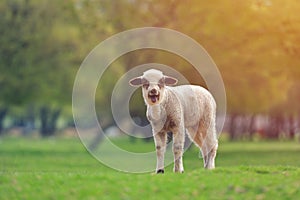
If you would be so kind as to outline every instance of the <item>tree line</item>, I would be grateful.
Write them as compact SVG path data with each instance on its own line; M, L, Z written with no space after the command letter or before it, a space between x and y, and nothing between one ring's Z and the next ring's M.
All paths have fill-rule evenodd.
M270 124L281 126L280 124L299 117L300 113L300 62L299 58L300 52L300 16L298 12L300 5L297 1L262 0L228 1L216 1L192 0L187 3L181 0L169 0L165 1L153 0L146 1L126 0L113 1L105 0L94 1L86 0L68 0L64 1L54 0L5 0L0 2L0 45L0 131L15 126L38 128L43 135L52 135L57 129L57 122L62 119L66 127L72 125L72 114L71 105L72 87L76 73L85 56L100 42L116 33L133 28L150 26L171 28L188 35L197 41L206 49L218 66L224 80L228 102L228 112L232 123L243 116L256 116L261 115L269 116ZM102 80L104 84L100 84L96 96L96 105L100 121L112 121L109 105L111 91L114 85L124 72L137 65L152 62L157 62L173 67L184 75L192 83L206 86L201 76L196 73L192 66L183 59L168 52L144 50L129 53L113 63L107 71L107 80ZM135 112L143 116L144 109L136 108ZM276 135L278 131L270 128L269 132ZM229 129L240 132L234 125ZM143 107L142 98L137 102Z

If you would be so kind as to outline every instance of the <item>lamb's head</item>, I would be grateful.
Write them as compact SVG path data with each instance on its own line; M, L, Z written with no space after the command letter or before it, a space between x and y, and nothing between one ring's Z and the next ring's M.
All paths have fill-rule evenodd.
M135 86L142 86L143 96L144 99L147 105L153 105L158 104L162 102L164 98L165 86L174 85L177 83L177 79L174 78L169 76L165 76L161 71L153 69L152 69L145 71L142 76L134 78L129 81L130 85Z

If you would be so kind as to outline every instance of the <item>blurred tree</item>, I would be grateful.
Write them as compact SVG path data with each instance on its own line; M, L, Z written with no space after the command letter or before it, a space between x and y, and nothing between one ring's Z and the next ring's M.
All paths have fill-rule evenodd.
M79 48L80 36L79 28L74 20L73 3L70 1L62 3L61 1L36 1L25 0L21 1L1 1L0 8L2 15L0 19L0 44L0 68L1 72L0 77L0 103L4 104L10 107L42 107L40 106L70 107L72 87L72 84L76 69L81 60Z
M248 115L260 113L271 114L277 119L285 119L281 115L286 115L290 119L299 117L300 109L299 103L300 51L300 16L298 12L300 5L299 1L261 0L229 1L216 1L192 0L187 2L180 0L148 0L144 1L132 0L111 1L107 0L68 0L64 1L54 0L2 0L0 4L1 17L0 22L0 105L7 105L11 107L36 107L35 111L47 106L46 110L57 109L62 109L62 113L71 116L71 97L73 80L80 64L89 51L97 44L113 34L132 28L148 26L164 27L177 30L190 36L204 46L212 57L221 71L227 91L229 113L240 115ZM205 85L199 74L195 73L193 67L182 58L167 52L148 50L130 52L112 64L106 74L106 78L100 81L96 96L96 105L100 116L110 118L110 99L112 88L120 76L127 70L137 65L150 62L162 63L173 67L183 74L193 83ZM36 116L41 116L38 112L34 112Z

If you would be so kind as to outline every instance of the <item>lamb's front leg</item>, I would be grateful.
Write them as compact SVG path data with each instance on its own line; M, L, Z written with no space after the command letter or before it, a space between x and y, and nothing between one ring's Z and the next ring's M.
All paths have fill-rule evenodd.
M174 167L173 171L182 173L184 172L183 161L183 157L182 159L184 148L184 138L185 140L184 130L180 130L178 131L174 131L173 134L173 145L174 163Z
M156 149L157 159L156 173L164 173L164 155L166 150L166 146L167 136L166 132L160 132L156 134L155 133L154 137Z

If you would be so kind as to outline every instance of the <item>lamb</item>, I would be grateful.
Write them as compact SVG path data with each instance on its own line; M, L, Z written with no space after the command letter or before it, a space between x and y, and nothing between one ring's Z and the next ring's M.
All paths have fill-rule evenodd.
M142 93L147 109L146 115L151 124L156 148L157 162L156 169L156 173L164 173L164 156L167 144L167 132L172 132L173 136L173 144L172 148L174 156L174 166L173 171L175 172L184 173L183 158L185 131L191 140L201 149L204 163L204 168L209 169L215 169L215 161L218 145L218 141L216 131L216 104L213 97L205 88L194 85L188 85L174 86L179 81L172 77L164 75L160 70L152 69L144 72L142 76L134 78L129 81L130 85L137 87L142 86Z

